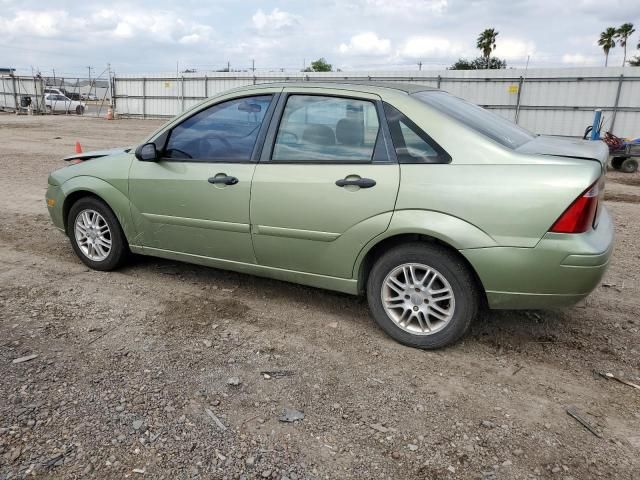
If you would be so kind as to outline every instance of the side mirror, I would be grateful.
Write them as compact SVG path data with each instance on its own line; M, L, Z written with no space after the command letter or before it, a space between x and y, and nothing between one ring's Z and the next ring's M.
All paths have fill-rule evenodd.
M141 145L136 149L135 154L136 158L141 161L146 161L153 162L158 161L159 158L155 143L147 143L142 145Z

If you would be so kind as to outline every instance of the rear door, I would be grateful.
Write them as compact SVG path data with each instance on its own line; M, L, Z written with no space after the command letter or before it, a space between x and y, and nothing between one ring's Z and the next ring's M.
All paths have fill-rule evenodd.
M252 184L251 201L252 238L257 262L265 266L350 279L356 257L366 242L387 229L393 211L399 184L399 167L393 154L380 98L375 95L344 90L286 87L278 104Z

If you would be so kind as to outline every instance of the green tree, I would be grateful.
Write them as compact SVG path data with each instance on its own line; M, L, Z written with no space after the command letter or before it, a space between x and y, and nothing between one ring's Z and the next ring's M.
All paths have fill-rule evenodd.
M614 48L616 44L615 40L617 35L617 30L612 27L608 27L605 31L601 32L600 37L598 41L598 45L602 47L605 54L605 67L609 66L608 65L608 58L610 49Z
M304 69L304 72L332 72L332 65L328 63L324 57L318 58L318 60L311 62L311 66Z
M470 60L462 58L458 59L452 66L447 69L451 70L473 70L486 69L487 67L486 61L484 57L477 57L476 59ZM503 60L496 57L490 58L488 69L505 69L507 66L506 60Z
M485 68L490 68L490 57L492 52L496 47L496 39L499 33L493 28L488 28L483 31L477 38L477 48L481 50L483 57L485 61Z
M629 38L635 31L634 27L632 23L625 23L619 27L616 32L616 38L620 46L623 47L624 51L622 66L624 66L626 62L627 48L627 42Z

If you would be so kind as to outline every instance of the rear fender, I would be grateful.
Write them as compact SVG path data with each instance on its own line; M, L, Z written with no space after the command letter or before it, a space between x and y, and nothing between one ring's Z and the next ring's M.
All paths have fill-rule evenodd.
M360 252L354 265L353 278L358 278L364 260L370 251L381 242L396 236L410 234L424 235L438 240L458 250L497 246L496 241L489 235L477 227L459 218L439 212L426 210L408 209L394 212L388 228L385 232L371 239Z

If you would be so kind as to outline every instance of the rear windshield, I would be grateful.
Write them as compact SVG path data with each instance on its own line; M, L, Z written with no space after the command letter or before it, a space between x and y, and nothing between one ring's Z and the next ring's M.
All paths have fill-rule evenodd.
M498 115L467 101L444 92L438 91L425 91L412 94L419 100L439 111L461 122L474 130L511 149L515 149L533 139L533 134L512 122Z

